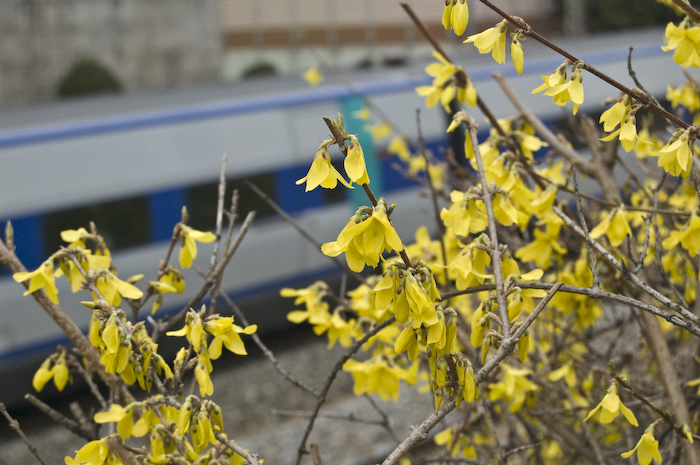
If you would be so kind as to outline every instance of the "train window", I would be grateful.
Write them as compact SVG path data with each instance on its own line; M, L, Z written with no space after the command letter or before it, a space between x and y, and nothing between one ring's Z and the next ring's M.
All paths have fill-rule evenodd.
M190 216L189 224L196 229L203 230L210 230L216 227L216 215L218 196L218 182L189 188L186 193L187 205ZM239 189L238 219L242 220L252 210L256 210L256 219L268 217L275 214L274 209L247 187L242 178L227 180L227 185L225 197L225 207L229 208L233 189ZM273 173L266 173L245 178L256 185L272 199L276 200L276 194Z
M89 222L93 221L97 227L98 233L103 236L108 246L112 251L145 244L150 242L150 228L146 198L141 196L132 198L45 214L43 218L42 227L47 253L51 253L66 244L60 239L60 232L67 229L89 228Z

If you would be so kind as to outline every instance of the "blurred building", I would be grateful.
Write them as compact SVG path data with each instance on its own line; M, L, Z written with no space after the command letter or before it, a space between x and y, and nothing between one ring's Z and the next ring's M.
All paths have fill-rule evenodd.
M428 56L431 50L397 1L348 0L5 0L0 3L0 106L13 107L90 93L170 88L266 74L295 74L322 60L329 65L345 68L359 68L380 65L398 65L414 58ZM550 31L559 21L550 21L553 10L553 0L499 0L497 5L510 13L523 17L539 30ZM463 41L441 27L442 0L406 0L437 38L457 46ZM501 19L477 0L469 2L471 17L467 35L496 24Z
M80 93L81 85L95 86L89 82L85 84L83 79L96 76L104 81L101 85L107 90L118 88L128 90L154 89L216 81L220 79L222 50L219 0L3 0L0 4L0 105L7 107L57 99L60 87Z
M429 54L431 50L398 1L354 0L221 0L222 10L221 20L226 53L223 68L224 78L231 79L272 69L278 73L298 73L321 58L329 64L345 68L378 65L396 65L414 57ZM470 34L478 32L502 19L478 1L470 0L470 24L461 41L452 31L445 31L441 24L442 0L404 0L426 24L433 35L439 40L459 44ZM525 18L538 30L551 30L554 7L551 0L498 0L498 6L511 14Z

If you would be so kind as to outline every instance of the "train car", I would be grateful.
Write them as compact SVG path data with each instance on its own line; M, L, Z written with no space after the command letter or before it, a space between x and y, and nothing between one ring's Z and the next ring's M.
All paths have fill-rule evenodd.
M353 90L335 81L312 89L297 77L278 77L224 86L118 97L104 97L0 113L0 222L12 220L17 253L29 269L33 269L61 245L59 231L95 223L111 248L120 278L145 273L144 282L155 277L159 260L163 259L183 205L189 208L193 228L213 229L221 155L228 154L226 174L230 186L241 188L241 214L254 209L259 215L224 276L222 289L235 300L332 275L338 269L242 184L244 178L256 183L320 242L333 241L356 207L357 199L348 197L346 189L306 191L294 182L307 173L319 142L329 137L323 119L342 111L352 131L363 132L363 121L353 121L352 113L362 106L362 98L367 98L386 113L394 125L410 136L416 133L416 108L422 108L421 125L428 146L438 156L445 141L446 116L441 108L425 109L424 101L413 89L431 82L422 70L431 61L421 60L407 67L346 73L346 78L355 85ZM37 363L58 344L66 341L51 320L11 277L9 271L0 269L0 374ZM633 86L627 72L627 45L635 45L633 68L649 91L663 98L668 82L683 83L682 72L661 48L662 30L595 37L567 44L566 49L624 83ZM478 55L471 45L448 48L452 59L466 68L480 95L500 118L515 112L491 78L493 72L504 72L525 102L550 123L572 111L554 106L549 98L529 93L542 83L541 76L551 74L563 59L527 42L524 76L518 76L510 64L498 65L488 56ZM371 186L397 206L393 216L398 233L408 242L417 226L430 221L430 201L414 193L420 186L390 168L396 160L386 154L385 140L374 147L380 169ZM591 75L584 75L585 103L579 111L602 112L601 102L617 92ZM91 314L78 302L86 299L63 282L59 286L60 306L85 330ZM183 296L168 294L160 314L179 311L202 280L192 270L185 271L188 289ZM280 328L274 319L265 320L266 309L258 309L250 320L267 322L267 328ZM206 269L211 248L200 244L199 266ZM6 383L0 384L0 400L12 396ZM485 120L477 110L467 109L480 122Z

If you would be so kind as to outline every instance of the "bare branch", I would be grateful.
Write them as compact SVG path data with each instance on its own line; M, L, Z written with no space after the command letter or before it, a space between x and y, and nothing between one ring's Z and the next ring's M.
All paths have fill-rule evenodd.
M4 415L8 422L11 429L17 433L26 445L29 450L36 458L42 465L46 465L46 462L42 458L38 451L37 447L31 442L29 440L22 430L21 430L19 422L10 416L8 412L4 403L0 403L0 412Z

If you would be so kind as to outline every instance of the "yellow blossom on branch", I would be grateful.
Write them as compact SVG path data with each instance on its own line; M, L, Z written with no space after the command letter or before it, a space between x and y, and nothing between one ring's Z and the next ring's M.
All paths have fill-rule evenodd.
M57 353L53 354L44 361L33 377L32 385L37 392L41 391L47 382L53 378L54 384L59 391L62 391L69 380L72 381L66 361L66 353L64 347L59 347Z
M599 421L604 424L611 423L618 415L621 412L628 422L634 426L639 426L636 418L630 409L625 406L621 401L617 392L618 383L614 380L603 399L595 408L590 411L584 420L585 421L591 418L600 410Z
M180 235L183 241L182 242L179 255L179 261L182 268L189 268L192 262L197 256L197 246L195 241L205 243L209 243L214 241L217 237L212 233L199 231L183 224L180 229Z
M671 138L667 144L656 152L651 154L659 157L658 166L663 168L666 172L674 176L681 176L686 179L689 176L694 157L693 146L695 138L691 132L691 128L684 130L678 129Z
M465 32L469 19L469 9L467 0L445 0L445 4L442 17L442 24L445 29L453 29L453 30L457 36L461 36Z
M496 25L480 33L468 37L463 43L474 43L480 54L485 54L491 52L495 61L502 64L505 63L505 47L508 23L508 21L504 19Z
M376 267L384 250L390 251L395 250L402 250L403 246L400 238L389 221L387 214L387 207L384 199L380 199L375 207L371 209L367 207L360 208L340 233L336 241L323 244L321 250L325 255L333 257L345 252L347 263L352 271L361 272L365 265Z
M691 26L687 20L684 20L678 27L669 21L665 31L666 45L661 47L664 51L674 50L673 60L680 65L685 67L689 66L696 67L700 66L700 27L696 26Z
M296 181L297 185L307 182L305 190L307 192L312 190L319 186L329 189L335 188L339 180L345 186L352 189L353 188L335 168L331 163L331 157L327 147L334 141L326 140L321 145L316 153L311 166L306 176Z
M30 280L28 289L24 294L25 296L30 294L39 289L43 288L46 294L54 304L58 304L58 297L57 299L58 290L55 283L54 270L54 261L52 256L35 270L31 272L18 272L13 274L13 279L19 283Z
M350 141L347 147L347 156L345 157L344 164L345 170L352 182L362 185L371 183L367 172L366 163L363 150L356 136L350 135Z
M659 442L655 439L653 434L656 423L654 423L647 428L634 448L631 450L621 454L622 458L629 458L636 452L638 461L640 465L648 465L651 463L652 459L659 463L662 463L662 458L659 449Z
M358 396L362 394L375 394L385 401L391 399L396 403L399 398L399 381L403 380L409 385L415 384L418 380L418 371L419 363L414 363L408 368L403 368L392 362L387 361L382 355L373 359L363 362L350 359L343 366L343 370L351 373L355 381L354 388L354 394Z
M616 247L620 246L627 236L631 236L632 232L627 219L626 210L622 204L620 207L609 212L599 224L590 231L590 237L593 239L597 239L606 234L612 246Z

